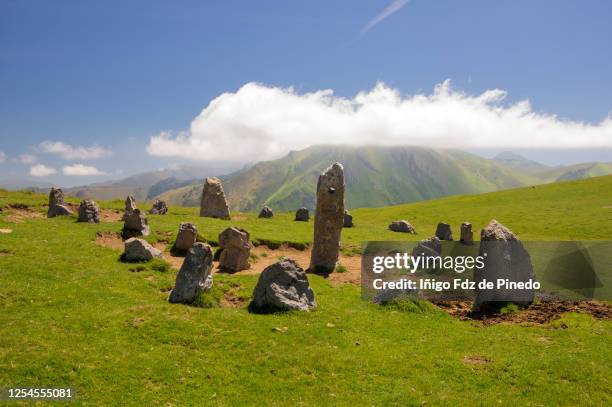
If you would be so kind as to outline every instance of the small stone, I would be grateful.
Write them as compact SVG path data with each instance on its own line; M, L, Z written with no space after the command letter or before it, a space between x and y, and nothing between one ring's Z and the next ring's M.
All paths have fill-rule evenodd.
M435 235L441 240L451 241L453 240L451 227L449 224L443 223L439 223L437 226Z
M141 213L140 209L136 208L124 221L123 233L123 237L126 238L137 236L147 236L151 233L148 225L148 221L145 215Z
M442 246L441 242L439 238L435 236L422 240L413 248L412 255L414 257L422 255L426 257L437 257L441 255L442 250Z
M397 221L393 221L388 227L391 231L403 233L407 233L416 234L416 232L413 226L408 222L404 220L399 220Z
M303 207L296 211L295 220L295 221L299 221L308 222L309 220L309 211L307 208Z
M171 303L185 303L192 304L200 293L210 290L213 284L212 274L213 254L209 245L201 242L196 242L189 250L181 267L177 275L175 285L170 294L168 300Z
M124 259L127 261L148 261L154 258L163 258L162 252L152 246L146 241L142 239L134 238L130 238L124 242Z
M164 215L167 214L168 210L166 203L162 200L156 199L150 211L150 214Z
M71 215L72 212L65 203L63 191L60 188L52 187L49 194L49 207L47 216L50 218L58 216L64 216Z
M272 218L273 216L273 212L271 208L267 206L264 206L261 210L258 217L261 218Z
M100 223L100 212L99 208L94 200L86 199L81 202L79 207L78 218L78 222Z
M253 293L253 305L256 309L281 310L295 310L306 311L316 308L316 303L313 292L309 285L306 273L293 259L284 259L269 266L262 272Z
M236 272L250 268L249 261L251 245L249 233L245 230L234 227L230 227L223 231L219 236L219 244L222 249L219 260L219 268L224 271L231 272Z
M224 219L230 219L230 214L229 209L221 182L217 177L209 177L205 179L200 206L200 217L208 217Z
M187 222L182 222L179 227L178 233L174 245L174 247L179 250L189 250L196 241L197 237L197 227L193 223Z
M473 239L472 224L467 222L463 222L461 225L461 229L460 242L467 245L471 245L474 243Z
M354 227L353 226L353 217L349 212L348 210L345 210L344 214L343 227L348 228Z

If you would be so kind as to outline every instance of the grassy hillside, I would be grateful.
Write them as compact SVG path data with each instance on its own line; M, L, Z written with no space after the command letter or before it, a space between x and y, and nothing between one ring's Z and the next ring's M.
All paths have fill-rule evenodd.
M0 192L0 228L11 232L0 234L0 381L4 386L74 386L79 404L110 405L331 405L609 405L612 323L581 314L569 314L554 322L540 326L498 325L483 327L455 319L437 309L408 309L376 306L360 300L360 288L350 284L336 286L320 276L309 275L319 308L311 313L250 314L245 306L202 308L166 303L169 288L174 284L176 270L130 272L135 266L118 261L119 252L93 244L97 233L119 231L121 222L106 222L96 225L75 223L75 217L47 219L6 207L10 204L26 204L33 213L44 214L45 195ZM525 239L609 239L612 234L612 176L470 196L459 196L385 208L354 210L356 227L342 232L345 246L373 239L418 239L430 235L440 219L456 224L470 219L478 229L494 216ZM312 223L293 222L287 213L264 220L251 213L235 214L232 221L198 218L196 208L171 208L168 216L149 216L153 240L172 239L180 221L194 221L206 239L215 240L218 232L231 224L246 227L254 238L308 243L312 236ZM215 275L215 287L248 297L257 281L256 274ZM389 221L402 218L412 221L420 235L416 236L399 235L385 230ZM102 202L103 208L118 209L122 202Z
M390 147L368 146L362 147L340 146L316 146L290 153L285 157L274 161L262 162L240 172L223 178L224 186L231 209L253 211L266 204L280 211L293 210L302 206L314 208L314 188L319 173L337 160L344 164L348 193L346 199L349 207L375 207L422 200L462 193L479 193L524 185L526 181L523 175L518 175L490 160L456 150L437 150L407 146ZM198 204L202 186L198 184L192 187L166 193L161 196L173 203L191 206Z

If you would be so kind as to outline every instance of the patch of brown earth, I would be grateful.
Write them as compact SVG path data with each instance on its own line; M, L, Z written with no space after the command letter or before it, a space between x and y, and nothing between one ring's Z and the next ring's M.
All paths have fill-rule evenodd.
M8 256L12 254L10 250L6 249L0 249L0 257L7 256Z
M18 203L16 204L8 204L3 208L3 212L6 211L7 215L6 220L13 223L23 223L26 219L43 218L45 214L32 208L27 205Z
M559 318L564 314L569 312L584 313L588 314L599 320L612 320L612 305L598 301L544 301L533 304L526 308L507 314L476 314L471 312L472 303L468 301L440 301L434 303L442 310L459 319L466 320L476 321L485 326L500 323L507 323L524 325L528 326L546 324Z
M120 222L122 221L123 213L122 211L110 209L101 209L100 212L100 220L103 222Z
M467 355L462 358L462 362L465 364L470 365L483 365L487 364L491 362L491 360L485 357L477 355Z
M0 228L0 234L8 234L12 233L12 229L10 229Z

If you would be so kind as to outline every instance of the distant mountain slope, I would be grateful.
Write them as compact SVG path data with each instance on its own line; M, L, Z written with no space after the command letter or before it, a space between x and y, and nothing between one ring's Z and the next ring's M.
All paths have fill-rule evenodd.
M517 170L531 174L542 172L550 169L550 167L535 161L526 158L518 154L508 151L499 154L495 156L492 160L498 163L513 169Z
M510 170L490 160L457 150L439 150L407 146L390 147L368 146L361 147L339 146L314 146L304 150L291 152L287 156L277 160L259 163L245 170L223 177L224 187L232 210L252 211L266 204L279 211L293 210L302 206L313 208L318 174L336 160L344 164L347 187L347 207L375 207L424 200L448 195L486 192L525 185L527 181L523 175L517 175ZM199 204L202 185L198 183L162 194L162 198L176 204L191 206Z

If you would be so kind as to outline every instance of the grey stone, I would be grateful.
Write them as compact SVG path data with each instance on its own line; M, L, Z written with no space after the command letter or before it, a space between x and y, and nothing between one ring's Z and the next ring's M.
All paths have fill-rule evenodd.
M309 220L309 211L307 208L303 207L296 211L295 217L295 221L301 221L308 222Z
M249 259L251 246L249 233L245 230L234 227L230 227L223 231L219 236L219 244L222 250L219 260L219 268L224 271L231 272L236 272L250 268Z
M335 269L339 254L341 234L344 222L344 195L345 187L343 166L339 163L335 163L319 176L317 188L316 206L313 243L309 271L317 273L326 274L331 272Z
M439 238L435 236L422 240L415 245L412 252L412 257L423 255L426 257L440 257L442 250L442 244Z
M189 250L196 241L197 237L197 227L192 223L186 222L182 222L179 227L178 233L175 241L174 248L181 250Z
M132 214L135 209L137 208L136 205L135 199L132 195L128 195L126 198L125 203L125 208L124 213L121 220L125 221L128 216Z
M98 206L95 201L88 199L84 199L86 200L81 201L79 208L78 215L78 222L100 223L100 211Z
M137 208L124 220L123 235L124 238L136 236L146 236L150 234L150 230L148 225L148 221L144 213L141 213L140 209Z
M272 218L273 216L273 212L271 208L267 206L264 206L261 210L258 217L261 218Z
M349 212L348 210L345 210L344 214L343 227L348 228L353 227L353 217Z
M452 234L452 230L450 225L445 223L438 223L435 235L441 240L452 241L453 239Z
M49 194L49 199L48 218L59 216L64 216L71 215L72 212L65 203L63 191L60 188L52 187Z
M316 303L313 292L309 285L306 273L293 259L284 259L265 268L261 274L253 293L253 306L258 309L281 310L295 310L306 311L316 308Z
M217 177L209 177L205 179L200 206L200 217L208 217L226 219L230 219L230 214L229 209L221 182Z
M170 294L168 300L171 303L184 303L191 304L201 292L211 290L213 282L212 275L213 254L209 245L197 241L189 250L181 267L177 275L175 285Z
M463 222L461 225L460 232L460 242L467 245L471 245L474 243L473 238L472 224L467 222Z
M484 268L474 268L474 280L477 284L484 279L495 284L498 279L507 279L513 282L526 282L530 280L535 282L536 278L529 254L519 239L507 228L493 219L481 232L481 238L479 250L479 256L484 256ZM508 301L524 305L530 304L533 300L535 294L534 290L483 289L477 289L474 305L474 311L486 311L495 308Z
M407 233L416 234L416 232L413 226L408 222L404 220L399 220L397 221L393 221L388 227L391 231L403 233Z
M148 261L154 258L163 258L162 252L152 246L146 241L142 239L134 238L130 238L124 242L124 259L127 261Z
M154 202L152 207L150 211L150 214L163 215L167 214L168 210L166 203L162 200L156 199Z

